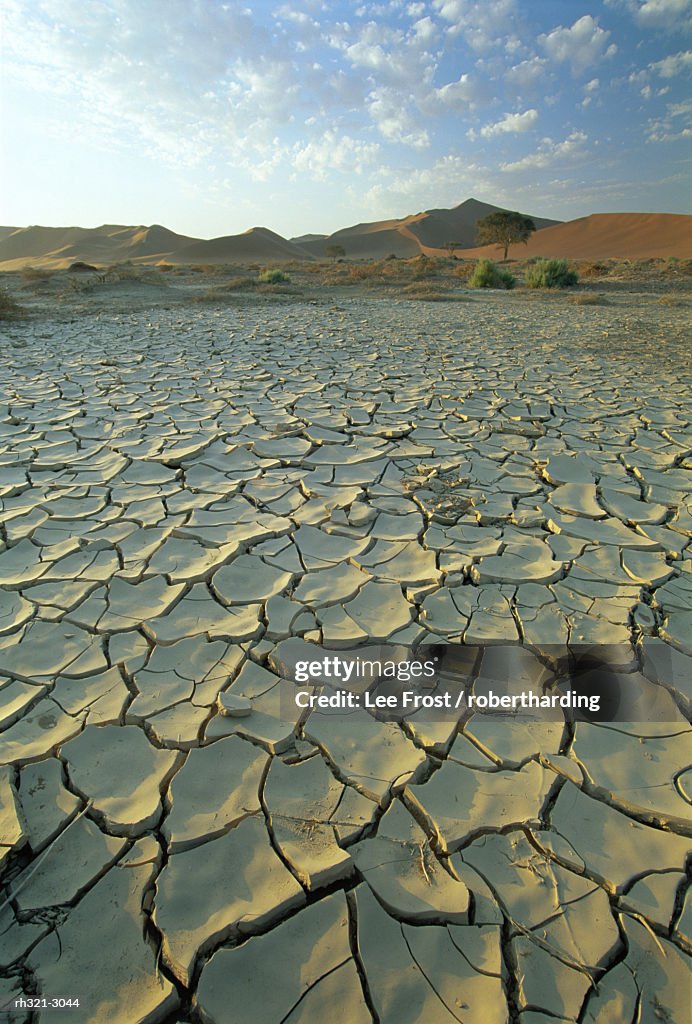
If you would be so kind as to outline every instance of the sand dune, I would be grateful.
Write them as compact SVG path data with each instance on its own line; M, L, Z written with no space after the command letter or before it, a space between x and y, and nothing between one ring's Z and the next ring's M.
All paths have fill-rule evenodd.
M104 225L91 229L76 227L57 228L37 226L0 229L0 266L7 270L28 263L57 267L63 267L76 260L105 264L169 253L195 240L190 237L178 234L160 225L144 226Z
M77 259L102 266L129 260L141 263L231 263L244 260L277 262L325 257L329 245L340 244L351 259L380 259L391 254L403 258L424 254L446 254L448 241L458 242L457 253L468 257L489 256L497 259L498 247L474 248L477 220L501 208L470 199L451 209L433 209L397 219L355 224L328 235L307 234L289 240L265 227L255 227L243 233L204 240L176 233L161 225L133 226L106 224L94 228L66 227L0 227L0 270L16 270L28 265L64 268ZM692 216L655 213L613 213L592 215L564 223L533 217L538 229L527 245L511 247L509 257L519 258L539 256L592 259L611 258L692 257Z
M310 259L310 252L265 227L255 227L242 234L223 236L206 241L196 241L189 245L179 249L170 255L170 262L179 262L224 263L246 258L266 260Z
M449 241L458 242L460 247L474 246L476 236L476 225L479 219L502 208L484 203L472 198L451 209L432 209L398 219L361 223L339 230L327 237L304 245L316 256L324 255L326 248L332 244L339 244L344 247L347 257L356 258L370 257L375 258L391 254L401 257L407 257L444 248ZM557 224L557 221L533 217L536 226L541 228Z
M683 258L692 258L692 216L654 213L614 213L610 214L596 214L537 231L526 245L517 245L510 248L509 256L516 258L538 256L580 259L619 258L632 259L673 256ZM498 247L488 246L465 251L464 256L470 257L483 256L498 257Z

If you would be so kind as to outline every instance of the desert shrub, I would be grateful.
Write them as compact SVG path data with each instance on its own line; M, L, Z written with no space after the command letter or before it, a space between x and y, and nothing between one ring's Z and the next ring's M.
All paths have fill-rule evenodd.
M508 271L501 269L492 261L488 259L480 259L468 281L469 286L475 288L485 288L512 289L516 282L515 277Z
M78 260L70 264L67 269L67 273L93 273L97 272L97 268L94 266L83 261Z
M211 287L197 294L190 296L189 301L192 303L197 303L201 304L209 302L219 302L230 301L234 298L233 294L226 289L219 287Z
M235 276L217 286L217 291L234 291L239 290L252 289L256 287L258 283L258 279L247 276Z
M463 280L468 280L475 270L476 265L476 261L468 260L464 260L454 267L453 272L455 276Z
M449 296L429 285L418 283L413 283L406 286L401 290L405 298L424 301L442 301Z
M374 261L366 264L356 264L349 269L349 276L354 280L367 280L375 278L380 278L382 273L380 265Z
M126 262L114 264L107 267L105 273L110 281L137 281L141 280L143 272L139 267L131 263L131 260Z
M220 284L214 285L190 297L190 301L198 303L213 302L229 302L235 299L237 293L252 291L262 291L265 286L260 286L256 278L244 277L236 277Z
M578 276L575 271L571 270L565 260L553 260L541 259L527 269L525 276L525 284L531 288L559 288L575 286L578 282Z
M587 279L598 278L606 275L609 271L608 265L600 261L582 261L579 265L579 277Z
M268 268L261 271L258 276L259 283L264 284L273 284L288 283L290 280L289 276L281 270L274 268Z
M28 266L27 266L21 269L21 276L24 281L34 283L42 282L51 278L56 271L45 268Z
M420 255L411 260L410 264L413 270L413 276L414 280L422 280L437 276L440 266L438 261L421 253Z
M278 283L276 284L259 284L256 290L258 294L279 295L296 295L296 290L290 284L288 285Z
M9 319L22 313L23 309L4 289L0 288L0 320L5 319Z
M171 272L176 269L175 265L163 261L156 264L158 270L163 273L167 273Z

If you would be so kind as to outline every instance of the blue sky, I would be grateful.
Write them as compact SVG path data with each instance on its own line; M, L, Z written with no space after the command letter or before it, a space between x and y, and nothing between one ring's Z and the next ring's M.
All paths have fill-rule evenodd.
M452 206L470 197L564 220L594 212L634 210L690 212L692 0L395 0L361 3L182 0L7 0L2 40L0 224L163 223L176 230L205 237L238 232L261 223L285 235L331 231L357 221L397 217L435 206Z

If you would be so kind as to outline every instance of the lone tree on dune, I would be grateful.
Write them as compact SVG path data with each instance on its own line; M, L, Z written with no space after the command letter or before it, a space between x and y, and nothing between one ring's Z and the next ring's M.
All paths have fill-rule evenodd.
M335 260L338 258L343 258L346 254L345 248L339 244L332 244L326 247L326 255L330 257Z
M499 211L480 219L476 225L476 239L478 245L496 244L505 250L503 258L506 261L509 245L521 242L526 244L531 234L536 231L536 227L532 219L517 212Z
M444 243L444 245L447 250L450 257L453 257L455 250L459 248L463 248L462 243L450 240Z

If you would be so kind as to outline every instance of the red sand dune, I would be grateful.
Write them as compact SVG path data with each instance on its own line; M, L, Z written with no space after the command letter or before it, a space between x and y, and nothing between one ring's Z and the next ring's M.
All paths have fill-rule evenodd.
M392 254L401 257L447 253L447 242L458 242L457 256L501 258L502 252L496 246L474 247L477 220L501 208L470 199L451 209L433 209L395 220L356 224L325 236L306 235L289 240L268 229L259 226L240 234L205 240L180 235L160 225L142 226L102 225L92 229L32 226L27 228L0 227L0 270L16 270L28 265L61 268L76 260L103 265L130 260L140 263L168 262L197 264L297 260L326 257L326 249L335 243L344 247L348 259L379 259ZM518 245L510 247L509 258L540 256L578 259L675 257L692 258L692 216L655 213L613 213L592 215L564 223L533 217L538 229L526 246Z
M537 231L525 245L510 246L508 257L518 259L534 256L557 258L586 259L616 258L635 259L672 256L682 258L692 258L692 216L654 213L614 213L610 214L595 214ZM497 247L487 246L463 251L463 257L487 256L496 259L503 254Z

